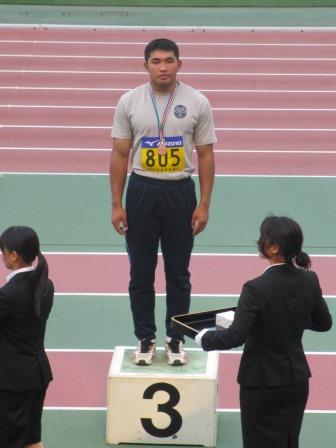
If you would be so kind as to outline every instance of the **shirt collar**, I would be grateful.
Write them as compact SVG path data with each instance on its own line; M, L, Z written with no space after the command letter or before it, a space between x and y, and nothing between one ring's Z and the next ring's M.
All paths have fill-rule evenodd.
M287 263L282 262L284 263L277 263L271 264L267 267L264 269L263 273L269 269L275 266L285 265Z
M32 266L27 267L21 268L16 270L11 273L6 277L8 283L15 275L16 275L20 273L33 271L35 268Z

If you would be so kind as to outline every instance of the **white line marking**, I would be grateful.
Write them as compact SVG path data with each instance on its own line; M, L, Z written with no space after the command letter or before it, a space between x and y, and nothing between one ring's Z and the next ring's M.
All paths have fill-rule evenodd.
M266 154L300 154L304 155L309 154L317 155L324 154L336 154L336 150L288 150L258 149L254 150L248 149L236 149L232 150L226 149L214 149L214 153L220 154L243 153L259 154L257 153ZM0 146L0 150L7 151L43 151L47 152L52 151L60 151L91 152L111 152L111 147L101 148L83 148L73 147L75 148L67 147L10 147Z
M105 407L74 407L68 406L70 407L52 406L44 406L43 409L45 411L106 411L107 408Z
M316 155L325 154L336 154L336 150L270 150L272 149L266 150L254 150L242 149L230 150L214 149L214 153L220 154L243 153L259 154L257 153L266 154L303 154L301 155L312 154ZM101 148L87 148L55 147L0 147L0 150L7 151L27 151L25 152L34 151L43 151L47 152L52 151L58 152L57 151L63 152L65 151L86 152L111 152L111 147Z
M83 297L100 297L105 298L118 297L116 298L123 297L129 297L129 294L124 292L116 293L104 293L82 292L84 293L77 292L73 293L73 292L68 293L66 292L60 293L56 292L54 296L60 296ZM191 297L203 297L210 298L208 297L217 298L232 298L239 297L239 294L236 293L232 294L191 294ZM167 295L163 293L155 293L155 297L164 297ZM324 295L325 299L329 296ZM334 295L329 297L334 298Z
M0 54L0 58L24 58L59 59L93 59L100 60L98 59L107 60L144 60L143 56L109 55L67 55L57 54L59 55L51 54L31 54L33 53L15 54ZM187 56L180 58L184 60L194 60L201 61L205 60L209 61L213 60L216 61L220 60L229 61L278 61L315 61L319 62L332 61L336 61L336 58L322 58L278 57L220 57L198 56Z
M245 131L270 132L308 132L336 132L336 128L215 128L216 131L236 131L240 132ZM112 130L112 126L90 126L68 125L34 125L12 124L0 124L0 128L30 128L53 129L84 129L90 130L94 129L103 130Z
M108 110L112 110L116 109L116 106L84 105L53 105L55 104L46 105L30 104L32 105L24 104L0 104L0 108L13 109L55 109L81 109L88 110L86 109ZM336 112L336 108L267 108L245 107L212 107L212 111L270 111L275 112L279 111L290 112Z
M336 178L336 175L297 175L277 174L273 175L259 174L215 174L215 177L222 178L273 178L277 179L280 178L295 178L318 179L332 179ZM97 172L58 172L25 172L1 171L0 176L11 175L42 176L82 176L99 177L99 176L106 177L110 175L106 172L107 173ZM198 177L198 175L194 173L193 177Z
M324 150L258 150L241 149L233 150L227 150L215 149L214 152L217 153L254 153L252 154L259 153L265 153L272 154L270 153L283 154L336 154L336 150L330 150L332 151Z
M336 414L336 410L305 410L304 413L307 414ZM218 408L217 407L216 412L223 413L240 413L240 409L234 408L230 409L228 408ZM98 407L97 410L99 409L100 410Z
M52 349L46 348L46 351L50 353L52 352L59 353L114 353L114 349L83 349L71 348L67 349L61 348L54 348ZM311 356L335 356L336 352L329 351L317 352L305 351L305 354ZM222 350L219 350L219 353L225 355L238 355L242 354L243 350L230 350L226 351ZM188 351L195 351L200 352L203 351L199 348L187 348ZM124 348L135 348L135 346L128 346ZM159 349L163 349L163 347L158 347Z
M82 151L87 152L85 151L94 152L110 152L112 148L106 147L108 148L82 148L60 147L9 147L0 147L0 150L11 150L16 151L14 150L27 151L47 151L45 152L52 151Z
M319 33L323 34L330 31L334 32L336 31L336 27L330 26L317 27L315 26L266 26L202 26L174 26L170 25L166 26L161 25L157 26L149 25L142 26L136 25L122 25L118 26L112 25L78 25L38 23L2 23L0 27L5 29L12 28L18 28L29 29L33 27L35 29L45 29L47 28L61 30L81 30L83 29L88 30L97 29L113 31L118 30L128 30L143 31L144 29L149 30L173 30L183 32L186 30L202 31L219 31L223 32L234 31L263 31L295 33L304 31L313 33Z
M221 177L226 178L240 178L238 177L247 178L298 178L302 178L313 179L317 178L319 179L332 178L336 178L336 175L297 175L277 174L273 175L259 174L217 174L214 176L221 178ZM197 175L194 176L197 177Z
M0 124L0 128L32 128L53 129L103 129L107 129L111 130L112 128L113 127L107 126L89 126L67 125L32 125L10 124Z
M282 77L286 76L301 77L319 77L317 76L325 77L329 76L332 77L336 76L336 73L286 73L252 72L180 72L180 76L236 76L234 77L243 76L270 76L272 77L277 76ZM77 75L81 74L86 75L105 75L103 74L112 75L146 75L146 72L140 71L104 71L62 70L43 70L21 69L1 69L0 73L12 73L25 74L29 73L36 74L72 74Z
M104 293L84 292L80 292L72 293L74 292L66 293L68 292L60 293L55 292L55 296L86 297L118 298L123 297L129 297L129 293L122 292L118 293ZM192 298L200 297L201 298L215 298L226 299L226 298L230 299L239 297L239 293L215 294L198 294L196 293L191 295ZM327 299L336 299L336 296L332 295L325 295L324 293L323 297ZM155 296L158 297L166 297L166 293L156 293Z
M104 411L104 412L108 409L105 407L58 407L46 406L42 409L45 411L100 411ZM336 410L305 410L304 413L307 414L335 414ZM240 409L236 408L228 409L230 408L218 408L217 407L216 412L223 413L240 413Z
M85 255L96 256L129 256L126 252L69 252L55 252L43 251L44 254L49 255L82 255L87 256ZM196 253L196 252L192 254L193 257L197 256L201 257L205 256L210 257L252 257L259 258L259 255L256 253ZM320 258L335 258L336 254L310 254L311 257L316 258L316 257ZM162 252L158 252L158 256L162 256Z
M246 47L244 46L253 47L253 46L260 47L291 47L289 48L298 47L332 47L336 46L336 43L252 43L230 42L178 42L177 40L178 45L191 46L239 46ZM47 44L76 45L106 45L110 46L129 45L133 46L138 45L142 46L147 45L148 42L130 41L85 41L51 40L7 40L1 39L0 43L14 43L43 44Z
M70 87L55 87L51 85L42 87L38 86L0 86L0 90L11 90L24 91L28 90L45 91L43 90L52 91L69 91L67 90L76 91L112 91L123 92L131 90L135 86L131 86L127 88L112 88ZM331 94L336 93L336 90L271 90L249 89L197 89L201 92L218 93L266 93L264 94L272 93L281 94L285 93L302 94L319 94L324 93Z
M21 109L19 108L28 109L66 109L100 109L106 109L111 110L117 108L114 106L98 106L84 105L80 106L76 105L40 105L34 104L30 105L24 104L0 104L0 108L15 109ZM332 109L335 110L336 112L336 109Z

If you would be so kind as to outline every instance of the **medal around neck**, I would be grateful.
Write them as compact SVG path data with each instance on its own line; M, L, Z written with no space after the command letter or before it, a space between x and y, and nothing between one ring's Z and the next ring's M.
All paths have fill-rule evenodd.
M165 142L166 141L162 140L159 142L158 149L158 154L161 155L165 155L167 152L167 148L165 144Z
M173 89L170 94L166 105L163 113L162 120L160 120L159 112L158 111L154 93L149 83L149 90L154 110L157 121L158 127L159 139L158 150L158 154L161 156L166 155L168 149L165 143L164 134L164 127L166 122L172 105L174 101L175 96L178 84L176 83Z

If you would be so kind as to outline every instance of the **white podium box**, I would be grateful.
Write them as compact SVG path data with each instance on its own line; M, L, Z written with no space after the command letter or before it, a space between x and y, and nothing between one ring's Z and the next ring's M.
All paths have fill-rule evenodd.
M218 352L212 352L206 353L199 349L187 350L189 362L183 366L171 366L167 364L164 348L157 348L153 364L149 366L137 366L132 363L131 356L136 347L116 347L111 364L108 376L107 407L107 421L106 442L110 444L129 443L191 445L200 445L212 447L216 445L216 417Z

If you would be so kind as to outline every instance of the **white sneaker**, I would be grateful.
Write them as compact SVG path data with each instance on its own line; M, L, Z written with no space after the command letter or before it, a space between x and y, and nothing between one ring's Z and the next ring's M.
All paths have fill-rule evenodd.
M152 364L154 356L156 345L156 340L143 339L139 341L139 347L133 352L132 359L134 364L143 366Z
M167 338L166 347L166 353L168 364L176 366L186 364L188 361L186 351L185 353L183 343L180 339L174 338Z

